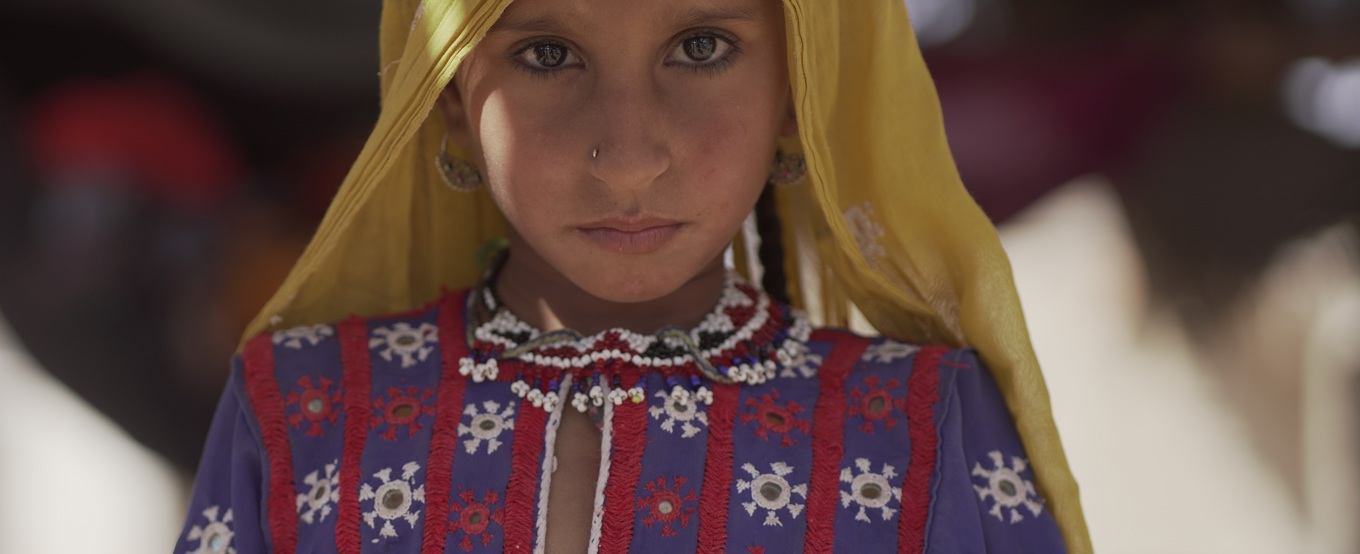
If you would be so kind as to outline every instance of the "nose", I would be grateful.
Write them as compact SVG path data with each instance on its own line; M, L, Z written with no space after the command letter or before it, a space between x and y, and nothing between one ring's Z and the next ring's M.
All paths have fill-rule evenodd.
M664 140L664 122L658 94L647 84L636 82L620 83L597 92L590 115L597 139L584 154L590 157L590 173L597 179L618 190L636 190L650 185L670 167L670 152Z

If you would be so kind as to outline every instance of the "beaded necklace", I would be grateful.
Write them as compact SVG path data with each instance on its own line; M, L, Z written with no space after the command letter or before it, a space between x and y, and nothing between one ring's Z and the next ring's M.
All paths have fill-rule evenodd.
M589 336L567 329L543 333L514 316L495 295L486 278L468 294L465 321L481 323L466 327L470 354L460 360L459 373L478 383L513 375L512 391L536 406L552 412L567 394L558 389L569 375L573 408L594 412L607 400L619 405L626 401L641 403L647 397L645 373L659 373L664 379L669 404L688 405L695 401L712 403L710 384L762 383L774 377L781 366L791 365L804 350L812 328L804 314L779 303L729 271L719 303L694 330L667 327L650 336L615 327Z

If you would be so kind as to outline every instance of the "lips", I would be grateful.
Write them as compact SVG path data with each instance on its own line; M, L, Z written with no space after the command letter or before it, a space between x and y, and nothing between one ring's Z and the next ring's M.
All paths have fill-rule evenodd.
M610 252L629 255L638 255L647 254L658 250L679 233L684 224L676 221L657 219L637 219L629 220L616 219L590 223L576 229L585 239Z

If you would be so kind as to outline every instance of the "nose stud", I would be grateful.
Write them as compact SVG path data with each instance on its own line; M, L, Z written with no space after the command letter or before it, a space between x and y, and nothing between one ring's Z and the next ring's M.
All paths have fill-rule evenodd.
M595 148L592 152L591 157L593 158L591 159L596 159L598 156L599 148Z

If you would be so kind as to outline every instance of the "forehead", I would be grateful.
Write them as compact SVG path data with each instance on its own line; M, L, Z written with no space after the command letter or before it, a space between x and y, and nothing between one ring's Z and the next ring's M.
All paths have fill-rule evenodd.
M634 29L638 26L677 28L687 28L731 22L753 22L782 14L777 0L515 0L505 10L490 32L512 32L563 33L569 31L601 31L618 32L623 29Z

